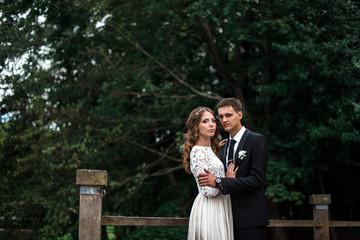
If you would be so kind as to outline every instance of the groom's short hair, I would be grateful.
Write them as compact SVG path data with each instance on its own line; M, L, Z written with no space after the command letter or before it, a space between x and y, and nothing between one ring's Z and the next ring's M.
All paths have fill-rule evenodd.
M242 105L241 101L235 98L224 98L219 103L218 102L217 109L228 106L234 107L233 108L237 113L241 111L242 111Z

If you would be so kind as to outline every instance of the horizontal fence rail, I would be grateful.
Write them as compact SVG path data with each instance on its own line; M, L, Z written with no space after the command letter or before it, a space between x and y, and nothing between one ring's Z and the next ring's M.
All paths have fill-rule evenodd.
M165 217L144 217L122 216L102 216L101 225L116 226L188 226L189 222L189 218ZM269 225L266 227L322 227L323 225L322 221L308 220L269 220ZM360 227L360 221L329 221L329 227Z
M313 220L269 220L269 225L266 226L269 227L321 227L323 226L322 222Z
M189 222L189 218L160 217L143 217L121 216L102 216L101 224L111 226L188 226ZM269 220L269 225L266 227L322 227L322 223L319 221L309 220Z
M118 216L104 216L103 215L101 224L103 225L120 226L188 226L189 220L188 218L184 218L162 217L140 217Z
M360 221L330 221L329 224L330 227L360 227Z
M107 225L114 226L182 226L187 227L189 223L189 218L171 217L144 217L122 216L102 216L102 199L105 193L105 188L107 185L107 172L103 170L95 170L77 169L76 184L80 186L80 198L79 221L79 239L83 240L92 239L101 240L101 226ZM310 204L313 205L313 220L270 220L268 227L312 227L314 232L314 240L330 240L329 227L360 227L360 221L329 221L329 215L328 208L331 203L331 196L326 194L316 194L310 196Z

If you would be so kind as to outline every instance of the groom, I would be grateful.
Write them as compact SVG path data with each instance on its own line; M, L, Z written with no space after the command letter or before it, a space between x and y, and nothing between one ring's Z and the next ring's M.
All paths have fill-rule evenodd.
M264 188L264 183L268 160L268 148L266 139L263 135L249 131L241 123L242 115L242 104L238 99L232 98L224 98L217 105L219 118L222 126L230 135L226 144L221 150L220 157L226 169L231 161L234 161L238 169L236 173L236 178L217 178L206 169L206 173L200 174L198 179L200 186L220 187L223 194L230 194L231 198L234 226L234 236L235 240L265 240L267 235L268 215Z

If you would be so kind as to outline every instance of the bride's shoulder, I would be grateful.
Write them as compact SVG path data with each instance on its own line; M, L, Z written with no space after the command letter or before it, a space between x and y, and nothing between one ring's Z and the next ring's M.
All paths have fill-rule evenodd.
M209 147L197 146L193 146L192 151L191 149L190 157L193 158L201 159L205 158L208 152Z

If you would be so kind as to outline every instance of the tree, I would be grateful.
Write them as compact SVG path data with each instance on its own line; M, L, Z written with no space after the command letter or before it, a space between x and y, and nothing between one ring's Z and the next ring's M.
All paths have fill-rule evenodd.
M182 1L68 1L45 0L37 2L3 1L1 8L1 86L6 91L1 100L2 123L1 128L1 201L5 204L0 213L5 219L0 228L16 229L25 227L36 230L48 238L62 236L77 238L78 191L74 185L76 168L104 169L108 171L110 181L104 206L105 213L148 216L187 216L197 191L193 178L185 174L181 165L181 148L186 118L192 109L200 105L215 108L217 101L223 97L236 96L245 104L245 126L267 135L271 155L267 177L267 194L269 201L292 211L274 213L291 217L306 217L306 210L299 207L310 193L323 192L331 193L340 202L345 201L337 197L340 193L347 196L349 209L360 196L355 189L343 186L348 182L357 182L359 130L359 39L359 5L354 1ZM161 236L167 230L124 228L115 229L124 238L139 238ZM186 236L186 229L175 229L170 238ZM19 69L12 69L14 62L18 62ZM335 175L344 181L332 181Z

